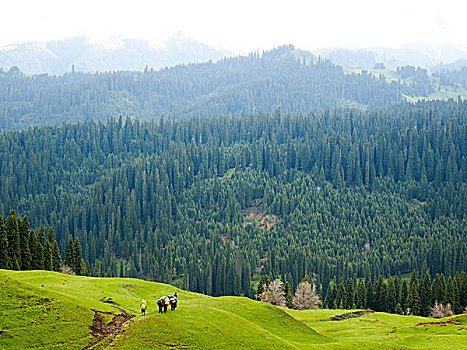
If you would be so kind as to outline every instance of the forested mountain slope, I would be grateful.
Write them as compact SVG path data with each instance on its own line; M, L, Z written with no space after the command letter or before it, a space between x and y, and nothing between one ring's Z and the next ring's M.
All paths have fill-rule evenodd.
M104 123L87 123L57 127L31 128L27 131L5 132L0 135L1 214L13 208L21 215L28 215L32 228L42 224L53 226L62 253L71 238L78 237L91 272L98 258L103 270L114 276L140 277L171 283L211 295L252 295L250 282L263 274L289 281L294 289L306 273L315 277L317 283L326 286L333 276L373 278L408 273L414 269L421 275L426 271L448 275L467 270L467 118L467 107L464 102L426 102L369 112L341 111L308 115L270 114L235 117L197 118L181 121L162 119L157 123L118 118Z
M351 106L363 109L400 103L404 101L403 94L412 96L417 94L412 86L394 81L388 83L385 78L376 77L366 72L345 74L342 68L326 60L318 60L313 64L291 46L284 46L270 52L226 59L216 62L182 65L157 71L147 70L143 72L106 72L97 74L70 73L60 76L36 75L27 77L16 68L0 72L0 129L16 129L36 125L60 125L64 122L103 120L120 115L146 119L168 115L179 118L193 116L210 117L214 115L271 112L280 106L283 112L316 112L339 106Z

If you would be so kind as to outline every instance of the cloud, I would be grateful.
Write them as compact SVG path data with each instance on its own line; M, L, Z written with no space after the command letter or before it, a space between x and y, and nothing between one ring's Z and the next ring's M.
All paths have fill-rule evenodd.
M305 49L334 46L349 47L363 47L389 45L396 46L413 41L454 41L467 47L467 24L463 17L466 4L452 0L444 0L442 4L428 1L404 1L400 0L375 2L367 0L341 1L336 0L320 1L301 1L297 0L279 1L250 0L224 1L203 0L193 1L158 1L136 0L131 1L87 0L76 1L50 0L37 1L25 0L16 0L2 3L2 17L0 21L0 45L27 40L55 40L78 35L101 36L117 35L161 41L180 31L210 45L222 46L231 51L244 53L258 49L267 49L281 44L290 43Z

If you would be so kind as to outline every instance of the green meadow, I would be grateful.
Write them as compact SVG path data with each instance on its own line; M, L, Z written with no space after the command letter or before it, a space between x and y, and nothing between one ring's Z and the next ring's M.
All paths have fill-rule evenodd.
M81 277L43 271L26 271L20 272L0 270L0 349L102 349L106 348L129 349L318 349L376 348L405 349L456 349L467 348L467 315L456 316L452 325L415 326L416 324L441 321L422 317L393 315L382 313L371 313L341 321L331 321L330 317L350 312L349 310L290 310L240 297L211 297L178 289L173 286L134 279ZM178 291L179 305L176 311L168 310L167 314L159 314L155 302L160 296L174 293ZM142 298L148 302L147 316L142 317L138 308ZM116 326L122 309L134 317ZM107 332L96 331L95 314L102 315L101 323Z

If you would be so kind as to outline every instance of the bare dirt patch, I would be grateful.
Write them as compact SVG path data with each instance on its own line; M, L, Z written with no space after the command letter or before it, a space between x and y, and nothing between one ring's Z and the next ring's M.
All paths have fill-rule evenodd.
M116 337L124 332L123 327L126 324L135 316L133 315L129 315L127 311L120 307L113 305L112 306L122 312L118 314L111 312L99 311L93 309L94 315L93 323L91 327L92 335L96 339L83 349L91 349L97 345L106 342L103 348L104 349L111 345ZM105 315L109 315L113 316L112 320L108 323L105 322Z
M414 325L417 326L441 326L454 325L458 324L458 322L452 321L447 321L443 322L435 322L421 323Z
M257 199L254 203L254 205L243 210L242 211L244 217L243 228L250 224L253 224L260 228L266 229L268 230L276 224L278 220L276 216L272 214L268 214L263 211L262 199Z
M367 310L362 310L364 311L359 311L347 313L340 315L334 316L329 319L332 321L340 321L345 320L351 318L359 317L366 314L372 313L375 311Z

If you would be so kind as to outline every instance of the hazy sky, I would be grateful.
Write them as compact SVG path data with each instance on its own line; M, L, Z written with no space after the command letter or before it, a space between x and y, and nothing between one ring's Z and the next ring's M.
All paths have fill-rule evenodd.
M246 53L252 51L272 48L278 45L290 43L301 49L312 49L330 47L398 46L405 43L420 41L439 43L452 42L467 49L467 0L424 1L398 0L354 0L340 1L336 0L306 1L291 0L275 1L257 1L253 0L217 1L200 0L182 1L173 0L161 1L134 0L130 1L84 0L7 0L0 3L0 46L20 41L38 40L43 41L61 39L78 35L103 36L117 35L125 37L149 39L158 42L180 31L204 43L222 47L236 53Z

